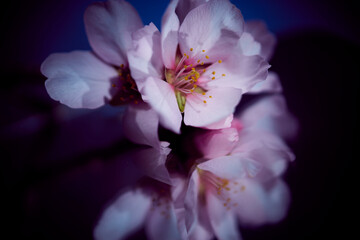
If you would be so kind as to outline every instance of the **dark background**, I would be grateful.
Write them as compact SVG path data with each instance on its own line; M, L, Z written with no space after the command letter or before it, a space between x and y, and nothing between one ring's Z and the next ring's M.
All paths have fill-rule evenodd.
M2 111L0 121L2 203L1 208L5 239L91 239L93 227L102 210L116 195L121 187L132 181L135 176L118 173L131 168L128 149L132 147L123 137L118 116L124 109L105 107L93 111L69 109L50 99L44 88L45 79L39 72L41 62L52 52L63 52L79 49L89 49L83 25L83 13L90 0L69 1L49 1L19 1L2 5L1 24L1 52L0 63L1 69L0 106ZM355 148L358 144L355 128L358 121L359 67L360 45L359 14L351 1L343 2L299 0L249 1L233 1L241 10L246 19L263 19L278 38L278 45L271 63L272 69L280 75L289 109L299 119L300 127L298 139L289 143L298 157L284 176L292 192L292 203L287 218L279 224L253 229L241 229L244 239L348 239L356 233L358 218L356 214L358 183L354 164L356 160ZM129 1L137 8L145 24L152 21L159 27L162 16L168 1L138 1ZM142 237L141 233L133 237Z

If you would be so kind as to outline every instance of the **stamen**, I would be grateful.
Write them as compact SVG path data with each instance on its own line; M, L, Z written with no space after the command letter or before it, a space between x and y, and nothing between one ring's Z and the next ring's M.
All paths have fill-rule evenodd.
M193 51L193 48L190 48L190 51Z
M209 56L207 55L204 57L207 59L209 59Z
M212 73L214 76L216 72L214 71Z
M222 60L218 60L218 63L222 63Z
M202 50L202 52L205 52L205 50Z

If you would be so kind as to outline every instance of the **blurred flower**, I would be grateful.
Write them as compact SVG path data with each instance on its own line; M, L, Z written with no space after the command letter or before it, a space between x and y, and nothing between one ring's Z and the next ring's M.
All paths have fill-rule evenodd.
M131 44L131 34L135 31L143 26L140 18L135 9L128 2L121 0L110 0L103 3L95 3L89 6L84 15L86 32L91 46L94 52L86 51L75 51L68 53L56 53L49 56L43 63L41 67L41 71L48 79L45 83L47 91L52 98L72 108L96 108L101 106L108 102L115 104L127 102L132 102L136 103L141 99L135 84L130 75L127 56L127 52Z
M268 64L261 56L255 55L248 56L243 53L240 39L244 29L244 22L240 11L227 0L215 0L200 4L204 1L176 1L171 2L163 17L161 34L153 24L148 25L133 34L133 48L129 53L130 69L144 101L148 103L160 116L160 123L165 127L179 134L182 120L181 112L184 112L184 123L191 126L200 127L210 126L215 123L229 123L223 120L232 114L241 97L241 94L246 92L255 84L266 79Z

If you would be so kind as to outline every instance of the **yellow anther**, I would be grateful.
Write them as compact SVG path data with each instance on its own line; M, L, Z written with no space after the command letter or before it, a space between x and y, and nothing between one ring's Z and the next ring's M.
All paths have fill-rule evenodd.
M124 68L124 64L121 64L120 67L123 68Z
M193 79L192 81L191 79L190 83L194 83Z
M192 86L195 88L197 88L197 85L195 84Z
M206 69L203 69L203 72L206 72Z
M193 71L195 71L195 68L192 68Z
M205 50L202 50L202 52L205 52Z
M204 65L204 62L201 62L201 65Z
M193 51L193 48L190 48L190 51Z
M197 63L200 63L201 60L198 60Z
M187 55L186 58L189 59L189 55Z
M215 80L215 77L212 77L212 80Z
M241 187L241 191L244 191L246 188L244 185Z
M116 84L112 84L112 87L116 87Z
M211 94L209 97L210 98L212 98Z
M223 77L227 75L223 74L222 74Z
M195 76L191 76L191 79L194 80L195 80Z
M186 52L185 54L184 52L184 56L187 56Z
M190 88L190 92L193 92L195 90L191 89Z
M185 70L188 66L186 65L184 65Z
M205 95L207 93L203 92L202 95Z
M192 64L188 65L191 67L194 65Z
M222 60L218 60L218 63L222 63Z
M203 102L206 103L207 103L205 99Z
M184 76L186 77L183 79L188 80L188 76Z
M213 71L212 74L215 75L215 71Z
M209 59L209 56L207 55L204 57L207 59Z

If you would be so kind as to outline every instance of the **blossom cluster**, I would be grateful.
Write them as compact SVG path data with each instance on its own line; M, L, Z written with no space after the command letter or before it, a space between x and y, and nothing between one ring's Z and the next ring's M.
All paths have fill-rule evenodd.
M47 78L45 86L51 98L73 108L97 108L106 104L126 108L122 121L123 130L129 140L139 145L132 158L143 177L123 191L120 195L102 214L94 230L94 238L99 239L123 239L143 227L147 235L151 239L242 239L238 226L256 226L280 221L286 214L290 198L288 189L281 177L288 164L296 158L284 141L296 134L296 119L288 112L279 79L276 73L269 71L269 62L275 43L275 38L261 21L245 22L241 13L229 0L171 0L162 18L161 31L152 23L144 26L137 12L128 2L121 0L110 0L106 2L94 3L87 8L84 18L86 31L92 50L52 54L42 64L41 71ZM244 105L240 101L244 95L260 96Z

